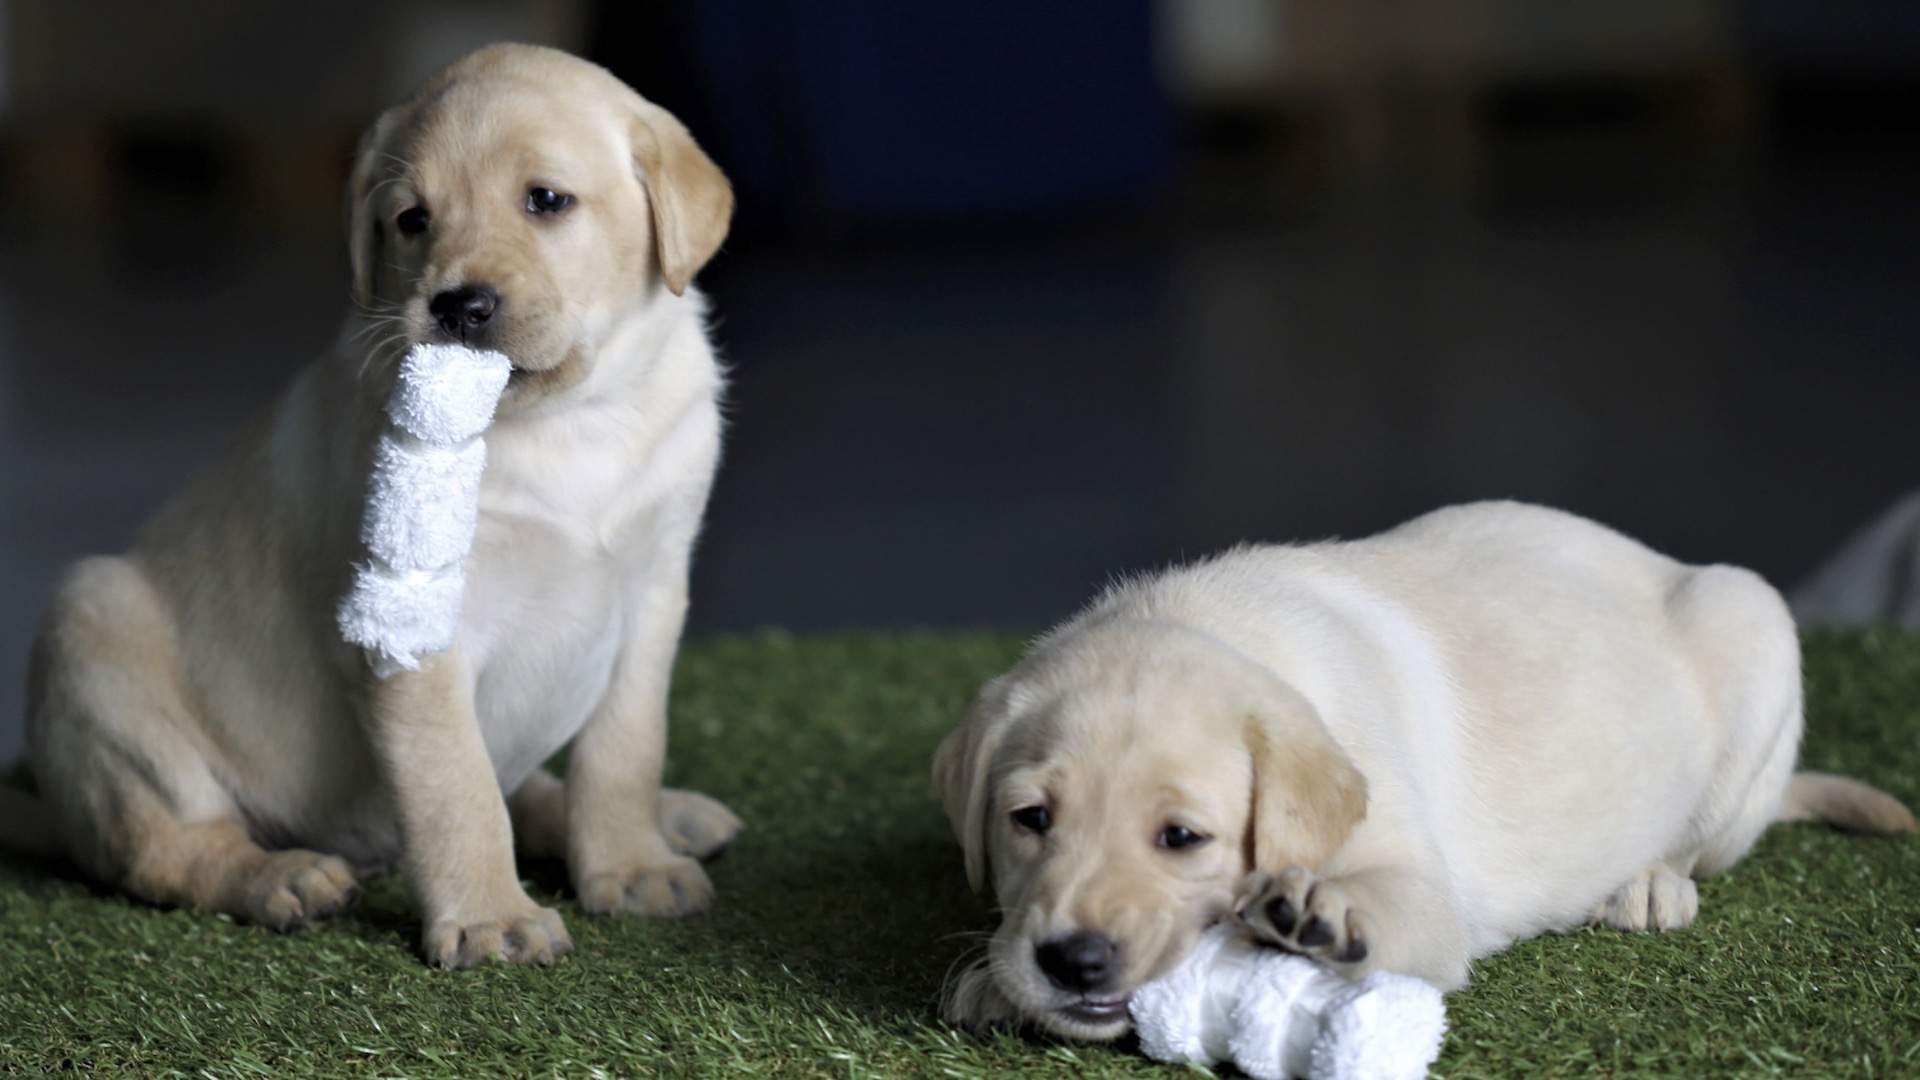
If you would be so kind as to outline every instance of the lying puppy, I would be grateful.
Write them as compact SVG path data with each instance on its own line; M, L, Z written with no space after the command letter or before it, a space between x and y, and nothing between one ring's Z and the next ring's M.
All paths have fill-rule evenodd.
M1777 592L1744 569L1685 566L1578 516L1512 503L1443 509L1367 541L1249 548L1118 587L1038 643L1015 669L990 683L938 752L933 771L975 887L991 878L1004 917L985 958L949 988L947 1017L968 1026L1025 1021L1069 1038L1110 1039L1126 1031L1129 991L1169 970L1209 922L1238 915L1256 936L1356 977L1378 968L1413 974L1447 990L1466 982L1470 961L1530 936L1594 921L1632 930L1684 928L1698 910L1694 879L1731 867L1771 821L1814 817L1864 831L1910 831L1914 819L1893 798L1849 779L1793 771L1802 725L1798 638Z
M512 849L565 858L582 908L595 913L685 914L708 904L712 887L696 859L728 841L740 822L713 799L661 789L668 683L686 608L689 558L719 454L721 379L691 280L726 235L733 201L727 182L678 121L600 68L550 49L498 45L463 58L376 122L363 140L346 199L355 308L332 351L308 367L228 457L167 503L123 556L82 560L60 582L30 666L29 757L49 819L47 835L93 875L152 902L202 907L284 929L334 912L353 896L357 874L398 862L424 908L426 956L445 967L496 959L548 962L572 946L562 919L522 891ZM358 536L372 443L400 353L425 341L460 341L505 352L515 366L488 440L479 524L457 644L414 671L374 679L360 650L342 643L334 610L364 549ZM565 785L540 764L571 743Z

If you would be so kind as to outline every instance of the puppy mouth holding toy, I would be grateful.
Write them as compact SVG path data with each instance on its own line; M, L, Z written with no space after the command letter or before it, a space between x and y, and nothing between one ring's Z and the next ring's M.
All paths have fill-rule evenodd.
M1132 972L1125 963L1126 946L1096 932L1083 931L1050 937L1031 946L1032 966L1038 969L1041 979L1030 978L1019 962L1002 962L1002 958L1026 951L1032 935L1018 933L1009 936L1013 946L988 959L981 972L1001 971L996 987L1025 1021L1054 1034L1078 1041L1109 1042L1126 1036L1134 1026L1132 1009L1137 990L1157 982L1188 960L1202 937L1227 935L1251 939L1250 930L1237 911L1210 916L1198 926L1175 927L1171 916L1156 931L1156 948L1153 961ZM1294 951L1278 947L1276 954L1298 956Z
M1137 936L1129 934L1117 939L1095 930L1037 936L1017 926L1002 925L983 958L959 974L948 988L946 1012L949 1018L969 1027L1029 1026L1047 1034L1074 1041L1107 1042L1125 1037L1133 1027L1131 1008L1137 990L1166 975L1188 956L1206 925L1176 926L1170 916Z
M1004 916L982 956L948 986L945 1014L966 1027L1026 1026L1073 1041L1104 1042L1123 1038L1134 1026L1130 1009L1137 992L1182 964L1206 929L1230 918L1231 886L1240 876L1238 843L1181 823L1144 826L1139 837L1106 828L1108 817L1080 805L1095 792L1081 787L1072 803L1063 798L1044 804L1015 786L1000 800L988 853ZM1071 786L1056 776L1059 791Z
M1130 1008L1136 993L1184 962L1205 930L1227 917L1232 893L1220 886L1237 878L1238 855L1229 850L1202 851L1215 843L1176 826L1175 841L1189 843L1193 858L1178 865L1198 878L1163 877L1152 863L1173 861L1173 851L1151 833L1135 852L1089 844L1084 836L1099 827L1061 803L1043 813L1030 804L999 814L1008 824L994 843L994 872L1005 915L982 956L950 982L943 1011L949 1020L973 1029L1023 1025L1068 1041L1105 1042L1123 1038L1133 1026ZM1227 870L1216 878L1208 871L1216 862Z
M564 380L560 378L580 350L564 334L533 319L517 320L509 311L510 297L489 284L463 284L438 290L411 302L413 331L402 344L402 350L430 346L453 346L504 355L509 363L507 383L501 399L501 411L511 413L516 403Z
M1023 1016L1041 1030L1078 1041L1111 1041L1125 1036L1132 1026L1130 1006L1136 989L1162 976L1188 954L1198 930L1173 934L1170 922L1111 935L1100 930L1076 930L1066 933L1017 934L1011 938L1015 949L1025 954L1022 962L1002 965L1001 987Z

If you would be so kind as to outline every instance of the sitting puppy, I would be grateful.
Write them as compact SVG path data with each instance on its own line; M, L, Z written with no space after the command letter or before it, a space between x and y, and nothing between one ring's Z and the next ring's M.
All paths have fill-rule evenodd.
M1126 1031L1128 993L1170 969L1209 922L1236 915L1260 938L1355 976L1387 968L1451 990L1467 981L1469 962L1529 936L1596 921L1631 930L1684 928L1697 914L1695 879L1731 867L1771 821L1812 817L1871 832L1911 830L1914 819L1892 798L1853 780L1793 771L1803 723L1796 629L1776 591L1744 569L1685 566L1578 516L1516 504L1481 504L1441 510L1367 541L1250 548L1120 586L1040 641L1015 669L984 687L965 722L940 746L933 772L975 888L990 877L1004 917L985 958L949 989L947 1018L969 1026L1025 1021L1069 1038L1107 1039Z
M583 909L673 916L706 906L712 889L699 862L740 828L724 806L697 794L661 790L669 678L686 609L689 558L718 459L720 375L691 280L725 237L733 204L728 183L679 122L600 68L551 49L497 45L440 72L415 99L382 115L363 140L346 199L355 310L332 351L308 367L226 458L168 502L123 556L82 560L60 582L30 667L29 748L51 840L96 877L155 903L190 905L285 929L334 912L354 895L356 875L398 862L423 906L427 958L446 967L494 959L548 963L572 946L562 919L522 891L512 848L565 859ZM492 428L458 642L414 671L374 679L360 650L342 642L334 611L364 550L359 534L372 443L400 356L414 342L457 341L506 353L514 367ZM571 743L564 785L540 764Z

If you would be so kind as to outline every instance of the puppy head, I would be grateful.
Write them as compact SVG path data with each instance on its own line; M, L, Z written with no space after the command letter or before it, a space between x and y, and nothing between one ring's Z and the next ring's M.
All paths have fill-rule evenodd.
M1042 645L1013 671L983 688L968 716L935 755L934 780L965 855L970 884L992 884L1003 918L982 961L960 975L946 996L948 1019L969 1027L1025 1021L1059 1036L1096 1040L1116 1038L1128 1029L1127 1001L1133 989L1162 975L1188 953L1201 929L1226 914L1240 881L1252 866L1316 865L1341 844L1366 811L1365 783L1301 695L1250 660L1210 637L1169 624L1137 621L1104 625Z
M363 137L347 192L347 222L353 290L368 352L385 359L420 341L459 341L504 352L516 367L501 409L510 410L584 380L602 343L662 289L680 295L725 238L732 210L731 187L679 122L601 68L553 49L501 44L470 54L433 78L416 98L383 114Z

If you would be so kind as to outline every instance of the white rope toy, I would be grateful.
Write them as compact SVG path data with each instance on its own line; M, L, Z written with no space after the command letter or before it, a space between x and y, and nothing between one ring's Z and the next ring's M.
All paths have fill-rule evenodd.
M401 670L417 670L423 656L450 648L457 632L464 589L464 564L476 532L481 478L485 465L484 433L512 371L508 357L458 345L415 345L402 361L386 411L390 422L377 438L361 535L371 559L355 566L353 581L337 612L344 640L363 648L376 675L383 679Z
M1208 929L1187 959L1175 971L1133 992L1130 1009L1144 1053L1158 1061L1210 1066L1227 1060L1256 1080L1418 1080L1438 1056L1446 1024L1441 992L1419 979L1379 971L1357 982L1347 981L1311 960L1258 945L1227 925Z

